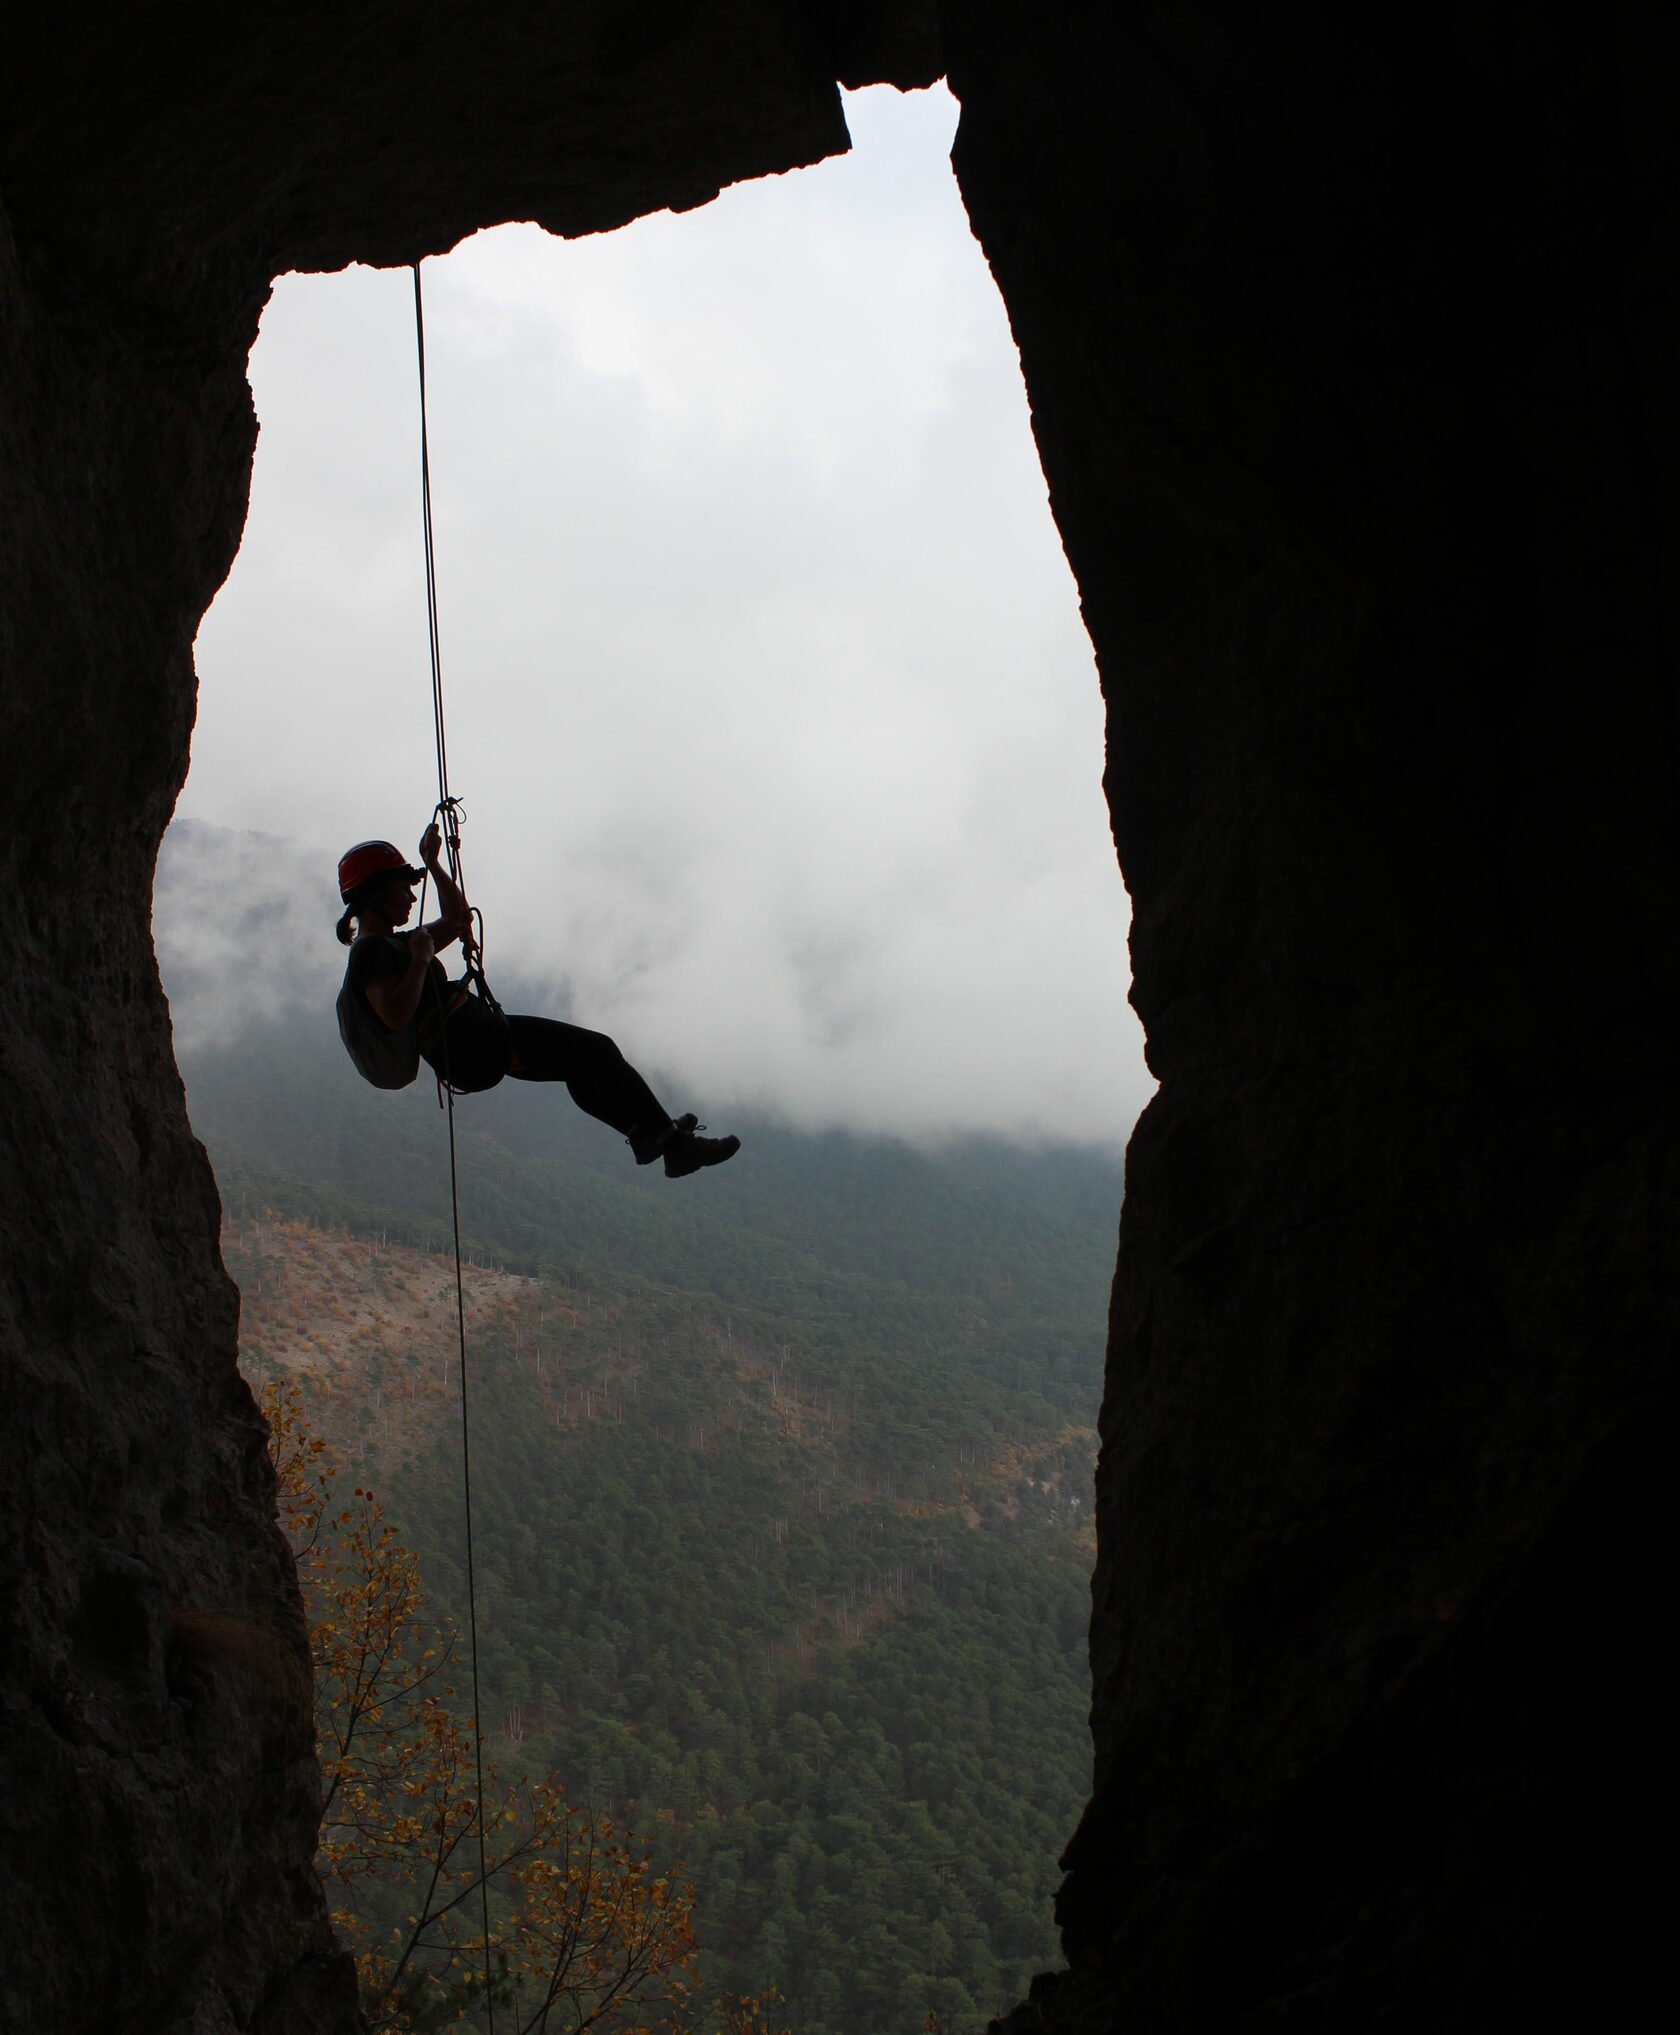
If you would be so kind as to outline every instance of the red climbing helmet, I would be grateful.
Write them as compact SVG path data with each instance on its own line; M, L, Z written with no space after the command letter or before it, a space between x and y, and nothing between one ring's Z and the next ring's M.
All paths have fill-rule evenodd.
M425 872L409 865L405 857L392 843L382 840L369 840L354 845L339 858L338 877L341 899L347 904L358 889L372 878L381 875L419 882Z

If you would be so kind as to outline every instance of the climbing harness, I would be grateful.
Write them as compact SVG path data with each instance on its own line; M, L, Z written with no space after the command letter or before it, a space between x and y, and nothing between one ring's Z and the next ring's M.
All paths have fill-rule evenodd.
M455 1093L467 1085L452 1079L450 1033L464 1007L439 1011L440 1101L446 1105L458 1331L462 1457L475 1771L474 1819L477 1833L485 2008L489 2035L495 2035L494 1999L490 1979L490 1938L479 1666L471 1482L468 1377L454 1107ZM428 441L424 320L420 262L412 263L421 427L421 469L426 595L439 799L434 816L443 835L451 878L462 895L459 835L461 806L449 791ZM481 972L483 920L474 912L475 934L463 943L467 956L468 999L479 996L493 1008L505 1031L506 1023ZM421 922L425 911L422 885Z

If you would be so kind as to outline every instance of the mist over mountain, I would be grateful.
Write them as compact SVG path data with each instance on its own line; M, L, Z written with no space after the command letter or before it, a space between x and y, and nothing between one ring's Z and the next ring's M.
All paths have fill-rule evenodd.
M179 1052L230 1039L252 1022L331 1001L342 969L316 899L322 891L320 862L295 841L178 818L164 835L152 895L154 940Z
M576 1110L562 1089L509 1082L456 1108L463 1251L491 1287L470 1328L483 1709L496 1757L623 1821L695 1885L705 1972L728 1991L776 1991L800 2035L912 2035L930 2012L951 2035L974 2035L1058 1955L1051 1911L1059 1851L1089 1788L1087 1625L1096 1419L1121 1172L1112 1152L969 1135L923 1146L735 1112L745 1148L730 1166L686 1182L635 1166L617 1135ZM159 881L160 938L192 1123L212 1155L227 1216L225 1259L242 1289L241 1364L251 1382L301 1389L320 1429L388 1503L438 1616L465 1624L447 1139L431 1080L388 1094L361 1083L338 1045L303 855L288 843L185 831Z
M1024 1036L1014 1021L1034 1000L1024 977L1010 992L1010 1009L961 1002L959 957L953 952L946 1037L931 1038L924 1013L876 1021L848 1003L847 983L864 970L878 1015L888 992L861 926L840 939L818 923L814 906L810 922L791 938L784 963L805 984L792 1030L780 1000L767 1000L762 1034L738 1032L739 980L715 981L722 1000L713 1008L702 976L694 976L687 1008L652 1008L636 968L618 978L534 967L517 922L495 918L489 927L488 960L494 988L506 1006L610 1031L678 1114L691 1107L716 1125L727 1111L816 1131L844 1129L930 1147L977 1133L1028 1146L1089 1145L1117 1155L1138 1096L1110 1092L1087 1040L1058 1040L1054 1010L1036 1010ZM335 940L337 855L344 846L231 828L180 815L163 838L154 886L153 937L180 1053L228 1043L253 1025L293 1021L335 1037L333 1007L346 956Z

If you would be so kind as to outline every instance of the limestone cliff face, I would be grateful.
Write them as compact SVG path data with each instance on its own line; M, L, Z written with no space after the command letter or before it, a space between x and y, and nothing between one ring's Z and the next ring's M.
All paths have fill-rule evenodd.
M834 80L951 78L964 106L957 169L1020 342L1042 455L1104 674L1116 835L1135 906L1136 995L1162 1088L1132 1144L1105 1413L1094 1633L1095 1798L1071 1849L1062 1912L1072 1969L1021 2012L1052 2027L1439 2028L1618 2020L1617 1991L1648 1975L1659 1882L1633 1842L1658 1774L1655 1641L1641 1559L1660 1544L1675 1332L1674 533L1673 53L1631 8L1552 41L1528 11L1340 23L1333 43L1269 9L762 0L389 2L344 10L81 7L8 25L0 71L0 776L7 802L0 1085L4 1795L4 2025L61 2030L350 2031L354 1999L308 1871L314 1810L301 1627L254 1412L234 1369L234 1296L216 1260L214 1184L186 1125L147 931L154 852L185 767L195 629L238 544L254 434L243 366L270 277L286 268L405 261L509 216L584 232L845 146Z

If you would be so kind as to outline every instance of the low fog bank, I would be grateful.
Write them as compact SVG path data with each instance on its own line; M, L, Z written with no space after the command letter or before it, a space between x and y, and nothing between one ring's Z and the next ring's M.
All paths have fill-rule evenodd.
M1136 1060L1134 1020L1105 1028L1095 1014L1037 994L1024 935L1007 944L988 936L988 898L976 894L969 914L919 921L912 900L893 900L873 922L864 899L833 901L821 916L788 914L779 946L664 943L647 933L637 954L635 884L624 876L613 939L592 939L590 921L601 895L551 896L552 913L536 939L515 919L490 915L489 974L505 1004L608 1030L660 1086L667 1102L722 1127L732 1107L807 1130L894 1136L925 1147L981 1134L1019 1144L1074 1143L1118 1151L1148 1094L1147 1076ZM333 939L338 849L179 817L166 834L154 891L154 937L179 1053L186 1059L271 1023L295 1021L330 1035L345 955ZM1107 927L1090 929L1094 963L1111 961ZM576 967L543 966L557 944L580 954Z
M179 1055L231 1042L259 1022L323 1012L329 1024L345 957L333 939L333 861L324 859L294 841L177 818L163 838L154 884L152 932Z

